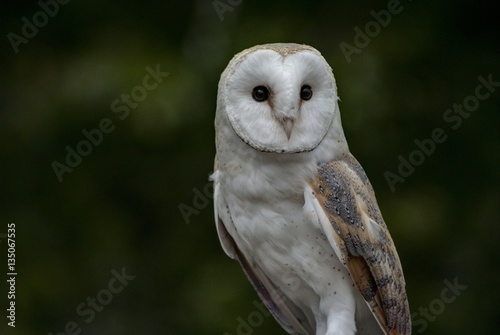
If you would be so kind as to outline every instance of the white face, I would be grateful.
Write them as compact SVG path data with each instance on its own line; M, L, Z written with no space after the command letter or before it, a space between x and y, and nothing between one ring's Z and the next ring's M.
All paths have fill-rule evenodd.
M284 55L265 46L242 56L237 55L227 68L232 67L220 89L225 98L226 113L235 132L245 143L259 151L282 153L291 153L311 151L319 144L328 132L337 111L337 95L334 77L326 61L316 52L306 49L296 51Z

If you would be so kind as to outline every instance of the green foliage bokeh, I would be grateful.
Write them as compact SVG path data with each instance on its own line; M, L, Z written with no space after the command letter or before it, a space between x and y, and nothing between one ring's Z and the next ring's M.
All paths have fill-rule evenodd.
M16 329L7 326L6 240L0 236L0 334L58 334L73 320L85 334L238 334L239 325L257 310L257 297L236 262L226 257L219 245L214 224L208 177L213 170L214 122L218 77L234 54L252 45L273 42L305 43L316 47L333 67L339 91L343 125L351 150L367 171L403 263L411 309L417 321L414 334L491 334L499 331L500 323L494 303L500 296L496 290L499 254L499 114L500 90L493 92L454 129L442 119L447 110L475 93L480 76L500 82L499 4L462 1L449 2L401 1L401 11L347 61L340 47L342 42L355 46L356 27L362 30L390 1L213 1L72 1L60 5L56 14L15 52L7 34L22 35L23 16L30 20L41 9L39 1L7 1L0 5L1 56L0 88L0 234L6 233L8 222L16 223ZM384 174L388 171L397 173L400 155L406 158L417 148L415 140L429 139L435 128L442 128L447 136L414 172L391 190ZM64 173L61 183L53 169L54 160L66 165L67 145L73 149L86 137L81 131L96 129L106 117L115 126L70 173ZM136 277L89 322L76 312L78 306L108 287L113 271L124 269ZM169 75L122 119L112 109L112 103L142 84L148 68L158 66ZM272 318L262 314L262 321L252 334L284 334ZM442 303L442 290L455 280L466 287L451 303ZM213 3L223 3L232 8L219 15ZM195 209L187 222L178 207Z

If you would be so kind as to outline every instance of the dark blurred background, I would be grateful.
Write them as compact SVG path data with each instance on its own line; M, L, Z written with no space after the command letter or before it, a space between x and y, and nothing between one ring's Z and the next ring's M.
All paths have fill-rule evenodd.
M218 77L234 54L252 45L273 42L294 42L312 45L322 53L334 70L340 95L343 124L351 151L364 167L376 191L378 200L402 259L416 334L494 334L500 330L498 312L499 256L499 127L500 80L499 5L493 2L379 1L269 1L231 0L209 1L40 1L2 1L0 8L1 56L0 91L0 334L285 334L271 318L254 306L257 298L238 265L224 255L216 235L208 177L213 168L214 144L214 120ZM16 228L16 328L8 327L7 244L7 225L12 222ZM441 128L447 138L440 143L429 144L434 129ZM398 172L398 166L411 158L417 166ZM460 114L446 111L463 102L469 106ZM415 139L428 144L427 153L420 154ZM158 83L145 77L156 70ZM86 144L89 132L96 144ZM480 81L490 81L489 90Z

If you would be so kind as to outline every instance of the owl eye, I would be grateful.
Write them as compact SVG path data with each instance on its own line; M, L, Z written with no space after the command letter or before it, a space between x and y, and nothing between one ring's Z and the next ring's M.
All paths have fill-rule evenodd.
M302 100L306 100L306 101L311 99L313 94L313 92L310 86L308 85L303 85L301 88L300 96Z
M252 95L253 99L258 102L261 102L267 100L269 96L269 91L267 87L260 85L262 86L257 86L253 88Z

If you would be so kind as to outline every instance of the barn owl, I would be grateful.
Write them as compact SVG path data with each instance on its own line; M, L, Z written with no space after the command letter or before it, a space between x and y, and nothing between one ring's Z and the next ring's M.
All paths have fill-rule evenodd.
M228 256L239 261L245 273L260 297L280 325L290 334L316 335L349 334L411 334L410 315L402 269L394 244L382 217L371 185L362 167L349 151L341 123L336 84L331 68L318 51L310 46L294 44L267 44L249 48L234 56L220 77L215 121L216 137L215 167L211 179L214 183L214 207L217 232L223 249Z

